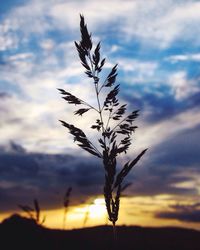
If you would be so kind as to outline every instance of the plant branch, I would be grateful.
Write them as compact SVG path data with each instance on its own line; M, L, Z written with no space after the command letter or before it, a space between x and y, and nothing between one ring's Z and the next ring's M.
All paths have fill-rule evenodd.
M93 67L93 64L90 53L89 54L88 56L90 61L92 72L92 76L94 80L95 88L96 95L97 99L98 107L98 111L100 118L102 130L103 134L105 133L104 123L102 115L102 111L99 98L98 83L97 81L97 84L95 80L97 76L95 76L95 71ZM103 135L103 141L104 139L105 146L106 144L105 135Z
M112 130L113 133L115 129L128 118L128 115L119 122L118 121L118 125L117 123Z
M82 103L84 104L91 108L92 109L99 113L99 111L94 107L86 102L80 99L80 101L84 102Z
M101 158L103 158L103 157L102 153L98 150L96 146L90 141L91 144L94 149L95 149L98 154L100 154Z

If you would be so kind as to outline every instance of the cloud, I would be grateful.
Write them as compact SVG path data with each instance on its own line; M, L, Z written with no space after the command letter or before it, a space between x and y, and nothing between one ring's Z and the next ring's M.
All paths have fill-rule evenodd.
M12 154L19 153L24 153L26 152L24 148L20 145L15 143L14 141L10 141L10 143L6 145L2 146L4 145L0 145L0 150L1 154L4 153L14 153Z
M115 59L118 62L120 70L121 70L126 77L126 82L128 82L130 84L149 82L155 75L156 71L158 68L158 62L154 61L134 60L134 59L119 57Z
M195 127L190 126L190 128L177 128L177 132L173 131L172 126L176 126L176 123L174 119L174 125L165 123L166 127L161 127L161 132L155 128L148 128L147 132L145 128L143 131L138 130L138 137L142 139L143 135L149 141L148 148L149 148L144 159L136 167L132 173L129 180L133 184L130 188L135 195L152 195L165 194L178 195L181 197L192 197L198 194L199 190L198 186L200 184L198 180L200 175L199 168L199 164L200 160L199 155L199 140L200 136L199 129L199 124ZM132 147L128 155L132 158L133 152L140 147L148 147L139 142L139 145L135 140L134 145L134 151ZM166 134L161 133L164 128ZM187 117L184 117L186 121L187 123Z
M79 12L84 14L90 31L95 34L93 41L102 40L102 53L110 56L106 65L106 69L102 79L115 63L119 63L119 69L118 82L122 83L120 97L124 101L130 103L129 108L140 109L141 113L140 117L136 122L139 128L134 136L133 145L127 156L123 158L121 162L134 157L139 150L149 147L150 149L129 180L133 182L129 193L143 196L169 193L181 196L192 196L198 193L198 188L194 185L197 181L195 176L199 174L198 166L199 158L198 150L200 116L199 109L199 78L194 76L194 70L198 75L199 68L192 63L199 61L199 54L195 52L199 39L197 35L199 24L199 3L195 1L152 1L147 3L144 1L103 1L100 6L97 1L45 1L33 0L12 8L3 16L0 28L1 72L0 115L0 125L1 143L5 146L0 148L1 154L2 173L0 194L2 198L4 209L8 206L12 207L19 202L24 203L30 194L34 196L40 196L47 206L58 206L60 201L56 192L61 192L69 185L75 185L75 200L94 194L102 192L102 175L101 166L97 168L97 162L91 158L74 144L72 138L65 129L61 127L58 120L62 119L74 124L83 129L89 137L95 140L94 131L90 129L91 125L96 118L95 114L91 112L88 117L74 117L73 113L77 108L69 105L61 99L56 89L63 88L96 106L96 100L93 94L93 84L86 79L75 51L73 40L79 40ZM9 140L13 140L22 146L13 145L7 146ZM80 157L75 159L72 155ZM67 156L63 155L67 151ZM184 55L182 50L184 46Z
M146 1L137 1L136 12L132 15L127 15L126 24L123 26L125 33L129 34L131 38L135 37L140 39L144 41L145 45L147 45L147 41L152 45L156 45L162 48L166 48L170 46L174 42L179 40L190 41L194 43L197 42L198 38L195 38L195 33L192 27L197 23L199 23L199 17L198 13L200 6L198 2L190 1L174 2L176 1L150 1L147 6ZM131 22L132 26L129 25ZM193 41L190 39L193 38Z
M74 16L77 12L84 13L90 23L90 27L94 27L101 30L102 26L108 23L115 23L115 29L120 31L128 39L136 38L143 41L145 45L149 44L163 48L169 47L173 42L180 39L187 40L194 43L198 39L195 34L193 27L195 24L196 28L200 20L198 15L200 7L200 3L193 1L188 1L176 2L171 0L161 1L154 0L146 4L146 1L125 1L122 6L120 1L102 2L100 6L98 2L85 1L72 3L74 2L63 3L62 2L52 5L50 12L50 16L62 27L67 23L69 23L71 27L75 27L76 23L75 18L71 18L72 12ZM71 12L71 15L66 15L66 11ZM122 36L119 32L119 37L123 37Z
M199 62L200 60L200 53L195 53L197 54L186 54L174 55L170 56L165 59L167 61L169 61L173 63L188 61L190 61Z
M8 93L4 92L0 92L0 99L6 99L11 97Z
M122 81L121 95L124 100L134 104L138 108L145 112L146 123L153 123L171 118L187 109L191 109L198 104L198 81L189 77L186 71L179 71L172 74L168 69L163 69L159 59L144 58L145 51L142 46L144 39L147 43L151 42L159 48L170 41L168 47L179 34L165 41L168 31L174 27L187 26L187 22L199 23L196 14L199 4L192 1L184 1L189 11L188 18L182 4L171 1L152 1L148 4L144 1L125 1L122 6L121 1L110 1L100 5L95 1L48 1L50 2L34 0L14 7L7 12L2 19L1 30L3 39L13 39L15 45L6 48L3 57L4 64L0 65L1 75L1 83L8 88L7 92L13 97L1 104L1 125L2 139L5 143L12 139L18 142L31 151L37 150L41 151L56 152L65 150L65 142L69 137L63 138L64 130L60 130L57 120L66 117L72 122L76 119L71 116L74 110L59 99L55 88L64 88L81 97L90 100L92 104L96 105L96 100L86 78L82 79L83 73L72 41L79 37L79 12L83 12L85 16L90 30L105 41L105 47L111 48L110 59L112 63L119 62L119 80ZM93 138L93 132L89 128L96 115L91 114L91 120L79 119L79 126L84 128ZM126 47L130 42L127 38L137 40L139 44L137 49L139 56L136 52L132 53L133 47ZM73 151L76 147L68 143L68 149ZM113 47L109 46L111 36L113 40ZM141 58L133 59L134 54ZM183 17L188 20L182 24ZM175 23L171 24L171 16ZM157 42L161 41L160 46ZM107 67L112 65L108 63Z
M67 27L72 33L78 27L79 13L82 13L86 16L91 29L95 29L101 31L109 26L115 32L119 38L125 36L125 40L134 38L142 41L147 45L159 46L160 48L164 48L168 47L177 40L190 41L188 42L198 43L198 37L195 32L198 32L199 22L200 21L199 14L200 5L199 2L186 0L177 2L170 0L162 1L154 0L146 4L146 1L133 1L127 0L121 4L121 0L113 1L102 1L100 5L97 1L84 0L86 1L67 1L59 0L55 1L51 0L48 4L44 1L33 0L18 6L17 6L7 13L5 20L2 25L4 44L9 44L4 49L13 47L11 40L14 41L17 36L12 37L15 32L20 31L23 35L23 39L17 39L15 44L23 43L30 39L31 34L43 35L51 31L60 30L64 31ZM195 25L196 29L193 28Z
M13 55L9 57L7 57L7 61L13 63L19 61L24 61L24 59L27 63L27 60L33 58L34 55L31 53L20 53Z
M2 201L1 205L3 209L13 209L18 202L23 203L36 197L48 208L61 206L59 200L67 186L73 186L74 192L73 202L78 203L90 196L102 193L103 179L103 173L101 163L93 158L82 156L77 156L58 154L47 154L26 152L21 146L13 143L6 146L2 146L0 150L0 186ZM196 196L198 192L198 185L199 167L197 163L200 159L199 158L198 146L199 128L198 125L196 128L184 129L170 137L166 140L156 144L154 143L150 145L150 149L142 160L137 166L126 181L133 183L127 192L131 196L153 196L162 194L179 195L179 198L192 197ZM131 148L128 159L133 159L133 152ZM119 165L126 162L126 158L119 160ZM138 150L138 144L134 145Z
M55 47L55 42L51 39L45 39L40 42L40 47L45 50L52 51Z
M0 155L0 188L1 210L16 210L16 205L20 203L23 204L29 201L32 201L36 196L43 204L43 206L49 208L62 206L62 197L67 187L72 185L73 189L73 204L81 203L84 200L89 196L101 193L102 182L103 178L103 172L101 171L100 164L93 159L86 157L74 157L69 155L55 154L27 153L21 146L14 143L12 143L5 147L1 146Z
M179 101L184 99L188 98L188 97L200 92L199 81L200 80L188 80L187 77L186 72L182 71L180 71L173 74L169 77L169 84L172 86L172 90L174 93L175 98Z
M5 20L1 25L0 23L0 51L4 51L10 49L19 47L18 46L18 39L17 35L9 31L12 29L12 26L9 20Z
M158 218L169 219L173 219L178 220L184 222L188 222L199 223L200 221L200 212L199 203L194 203L196 204L188 205L179 205L171 206L171 211L162 211L155 214L155 217Z
M169 166L173 166L173 168L170 168L170 171L180 171L181 168L192 168L194 167L198 172L198 163L200 159L198 148L200 147L199 142L200 134L199 130L200 126L199 123L196 127L192 127L187 129L184 129L168 137L168 139L166 136L164 141L163 141L152 150L155 152L160 150L158 149L162 149L161 153L154 155L154 157L152 163L158 164L164 163L161 165ZM187 117L184 118L187 119Z

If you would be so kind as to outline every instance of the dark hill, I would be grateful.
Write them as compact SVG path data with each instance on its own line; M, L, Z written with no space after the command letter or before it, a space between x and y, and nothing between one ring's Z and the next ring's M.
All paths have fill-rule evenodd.
M53 230L37 225L34 220L27 219L18 215L14 215L0 223L0 249L5 250L17 249L22 250L70 250L109 250L114 250L112 239L112 228L107 226L99 226L97 227L65 231L61 230ZM132 227L121 226L117 228L118 238L117 247L114 249L127 250L200 250L200 232L195 230L178 228L154 228Z

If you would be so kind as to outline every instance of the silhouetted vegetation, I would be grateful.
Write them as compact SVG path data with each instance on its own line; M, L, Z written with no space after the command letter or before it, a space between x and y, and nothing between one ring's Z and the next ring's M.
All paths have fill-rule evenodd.
M119 88L119 84L116 85L117 69L117 64L113 66L110 72L104 80L100 79L100 73L103 69L106 59L101 57L100 50L100 41L94 48L91 34L89 33L82 14L80 17L80 26L81 38L80 42L75 42L76 49L77 49L82 66L85 68L85 72L88 78L91 79L94 86L94 92L96 97L97 103L96 107L68 92L62 89L59 90L65 100L70 104L84 106L74 112L74 115L82 116L91 110L95 111L97 114L97 120L91 125L91 129L96 130L98 139L96 145L91 141L81 129L65 121L61 121L62 125L68 129L70 134L73 135L74 139L78 146L95 156L101 159L104 166L105 175L104 194L107 211L109 219L114 226L118 219L118 215L120 204L121 191L126 187L124 180L131 170L145 153L147 149L143 150L135 159L125 163L121 170L117 172L117 157L122 154L127 152L131 144L131 137L137 127L133 124L139 114L139 110L134 110L126 115L127 104L120 104L118 98ZM103 103L101 100L105 93L105 97Z
M110 234L110 227L104 226L72 230L53 230L45 228L39 225L33 220L21 217L18 215L13 215L12 217L3 221L0 225L1 245L2 249L11 250L15 249L26 250L34 250L38 249L45 250L62 250L67 249L80 250L84 249L91 250L108 250L113 249L113 243ZM119 234L117 247L116 245L116 250L126 249L127 250L199 250L200 242L200 232L192 229L170 228L155 228L131 227L121 226L117 228Z
M63 204L64 208L63 223L63 229L65 229L66 219L68 209L70 201L70 197L72 189L73 188L69 187L66 192L64 196L64 199Z
M37 199L34 199L33 202L33 207L31 207L27 205L22 205L20 204L18 205L20 209L21 209L27 214L29 218L36 221L36 223L42 225L45 221L46 217L44 215L42 219L41 218L41 213L39 203Z

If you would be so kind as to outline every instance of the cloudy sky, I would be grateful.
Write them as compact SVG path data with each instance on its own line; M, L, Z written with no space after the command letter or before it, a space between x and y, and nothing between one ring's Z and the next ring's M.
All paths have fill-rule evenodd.
M99 1L86 0L82 1L58 0L6 0L0 4L0 205L1 219L17 209L17 204L30 204L36 196L48 216L47 225L60 227L53 219L53 213L61 216L62 196L68 186L73 186L72 208L70 218L73 225L75 218L81 226L87 206L104 208L101 202L103 175L101 163L84 152L73 143L73 139L59 123L60 118L81 127L95 141L96 132L90 129L91 123L95 118L94 114L73 118L73 107L60 98L57 88L63 88L96 106L96 102L91 82L85 77L84 70L80 64L74 43L80 39L79 26L79 13L84 14L89 29L92 33L94 43L101 41L101 55L107 58L104 72L108 72L111 67L118 63L118 83L120 83L120 100L125 103L132 109L140 109L140 116L136 122L138 129L134 137L133 144L126 157L120 159L120 163L132 158L143 149L149 147L148 152L129 177L132 184L122 201L120 223L148 225L178 225L198 228L200 224L200 208L199 204L200 180L200 131L200 35L200 1L190 0L124 0ZM91 223L102 223L102 217L97 220L98 214L93 219L91 214Z

